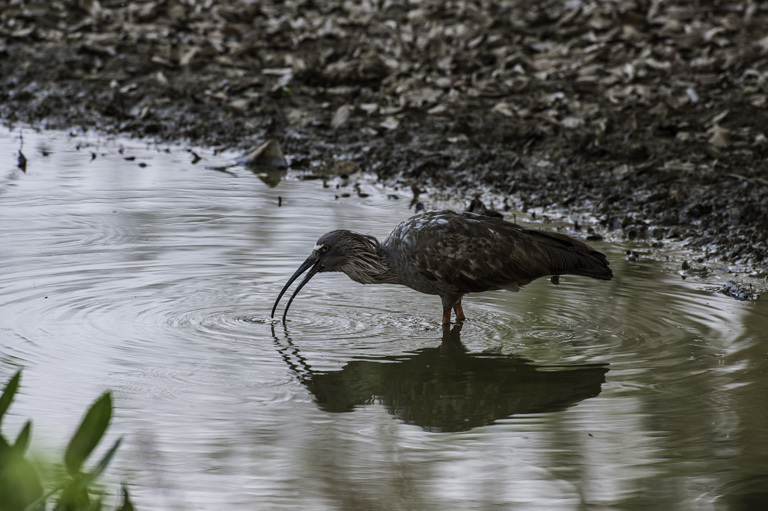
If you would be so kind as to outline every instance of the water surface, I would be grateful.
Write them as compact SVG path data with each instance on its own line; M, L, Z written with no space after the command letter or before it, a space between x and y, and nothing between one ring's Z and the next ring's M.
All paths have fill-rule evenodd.
M3 428L12 437L27 417L34 420L33 444L62 449L87 406L106 388L114 392L116 410L110 437L125 437L108 477L129 484L138 509L596 509L750 509L768 502L768 308L765 301L739 302L707 290L720 281L683 280L678 273L680 259L627 261L623 245L596 243L610 257L616 277L611 283L569 276L557 286L542 278L518 293L498 292L466 297L464 328L441 329L439 299L396 286L361 286L338 274L317 275L294 302L285 327L268 315L279 289L327 229L346 228L381 237L408 215L410 195L361 182L365 198L336 182L285 180L273 189L247 169L212 170L232 158L196 149L202 160L181 148L79 135L24 132L27 173L17 169L18 131L0 133L0 370L3 382L23 366L22 389Z

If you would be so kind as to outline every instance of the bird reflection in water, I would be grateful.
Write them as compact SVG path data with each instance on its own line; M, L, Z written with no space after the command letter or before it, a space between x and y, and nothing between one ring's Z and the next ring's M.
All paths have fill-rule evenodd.
M282 344L275 334L275 341L282 356L291 369L314 396L320 409L330 412L349 412L360 406L379 402L392 414L401 420L429 431L442 432L465 431L516 415L560 411L599 394L608 369L605 364L591 364L560 366L538 365L530 360L512 355L470 353L460 340L461 324L443 328L442 342L439 347L422 349L409 354L350 361L339 371L315 372L287 335Z

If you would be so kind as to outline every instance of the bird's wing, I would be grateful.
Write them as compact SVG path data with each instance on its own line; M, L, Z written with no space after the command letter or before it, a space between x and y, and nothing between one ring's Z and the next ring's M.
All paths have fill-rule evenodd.
M462 214L439 212L422 220L420 227L408 229L409 244L417 249L409 251L412 258L411 264L427 278L438 280L454 286L462 292L477 292L501 288L515 290L537 278L549 275L571 273L600 278L610 278L611 274L604 255L592 249L583 243L560 234L531 230L502 220L469 213Z

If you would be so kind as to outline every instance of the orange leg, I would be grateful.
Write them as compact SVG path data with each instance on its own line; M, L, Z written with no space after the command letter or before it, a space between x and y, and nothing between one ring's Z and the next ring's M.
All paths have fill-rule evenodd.
M451 322L451 309L449 306L448 308L444 308L443 313L442 321L443 325L449 325Z
M464 321L466 318L463 312L462 306L460 302L454 304L453 309L455 313L457 322L458 321Z

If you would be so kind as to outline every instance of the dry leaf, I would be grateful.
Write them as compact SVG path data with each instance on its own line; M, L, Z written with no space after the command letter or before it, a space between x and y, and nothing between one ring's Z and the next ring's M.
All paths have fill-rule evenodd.
M339 107L334 114L330 124L332 128L336 129L348 121L353 110L353 106L348 104Z
M715 124L716 125L712 126L708 132L710 136L709 136L708 140L709 144L717 148L722 149L730 147L731 141L730 130L727 129L719 125Z
M388 116L384 121L379 124L382 127L388 130L396 130L399 125L399 120L397 119L393 116Z

